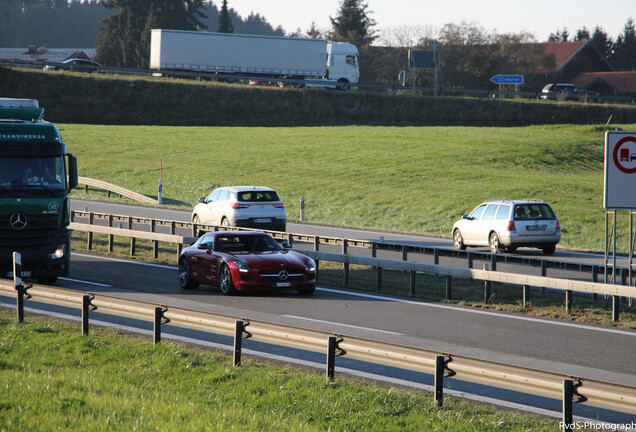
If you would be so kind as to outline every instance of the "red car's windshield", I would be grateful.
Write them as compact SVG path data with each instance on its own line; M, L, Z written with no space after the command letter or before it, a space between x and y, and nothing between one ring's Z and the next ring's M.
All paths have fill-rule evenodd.
M228 236L221 236L216 238L216 250L220 252L269 252L282 250L279 244L272 238L266 235L250 236L226 235Z

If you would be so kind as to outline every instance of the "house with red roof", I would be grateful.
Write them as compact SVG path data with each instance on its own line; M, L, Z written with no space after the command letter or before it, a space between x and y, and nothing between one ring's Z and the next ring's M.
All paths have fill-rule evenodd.
M589 90L595 91L603 95L632 98L636 98L636 71L612 71L610 72L588 72L582 73L572 79L571 83Z

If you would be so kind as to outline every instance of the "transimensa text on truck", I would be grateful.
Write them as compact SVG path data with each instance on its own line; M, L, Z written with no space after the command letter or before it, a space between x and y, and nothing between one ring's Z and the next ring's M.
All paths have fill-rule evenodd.
M286 79L294 81L299 85L310 87L321 87L347 89L356 86L359 76L357 47L349 43L329 41L322 39L221 33L154 29L151 31L150 68L167 75L175 71L199 72L203 76L218 80L234 81L244 79L263 77L269 79Z
M57 128L42 118L44 109L40 108L37 100L0 98L0 277L11 277L13 269L13 252L21 253L22 269L21 277L36 279L42 283L54 283L58 277L68 275L70 259L70 232L68 228L70 215L69 191L77 185L78 179L76 158L68 153Z

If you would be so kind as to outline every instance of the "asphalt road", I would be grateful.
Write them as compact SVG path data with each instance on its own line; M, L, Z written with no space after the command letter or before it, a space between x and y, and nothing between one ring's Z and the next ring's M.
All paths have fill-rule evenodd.
M293 293L272 293L223 297L216 288L203 286L194 292L183 292L177 284L176 269L159 266L145 266L120 260L109 260L75 253L70 278L112 285L109 290L144 300L223 313L234 310L237 315L387 341L435 350L542 369L573 375L636 385L636 331L578 324L434 303L386 298L320 289L311 297L298 296ZM429 245L450 246L450 240L295 224L288 224L288 231L350 238L418 242ZM73 200L71 209L188 221L189 212ZM558 256L571 259L596 260L595 256L559 251Z

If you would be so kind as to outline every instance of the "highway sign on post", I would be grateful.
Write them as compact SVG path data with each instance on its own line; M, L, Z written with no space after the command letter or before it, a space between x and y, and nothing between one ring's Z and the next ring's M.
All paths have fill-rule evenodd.
M605 171L604 194L604 205L605 209L636 209L636 132L608 131L605 136Z
M489 79L492 83L501 85L504 84L516 85L520 85L524 83L524 75L503 75L499 74Z

